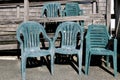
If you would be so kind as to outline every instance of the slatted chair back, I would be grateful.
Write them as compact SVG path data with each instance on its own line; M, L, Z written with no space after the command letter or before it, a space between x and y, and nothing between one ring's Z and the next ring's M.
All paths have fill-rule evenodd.
M20 25L22 27L19 27L18 31L19 29L18 35L19 33L18 37L22 36L19 34L23 34L22 35L24 39L23 40L23 44L22 42L24 50L28 49L35 48L39 49L40 47L39 43L40 45L40 38L39 37L41 32L44 33L43 31L44 31L40 24L36 24L33 22L26 22L28 23L24 23ZM21 43L21 39L19 38L18 39Z
M88 46L90 47L88 48L105 48L107 46L108 42L108 41L110 38L109 34L107 30L106 26L102 25L92 25L88 26L87 36L86 37Z
M48 17L60 17L61 15L61 4L56 2L52 2L48 3L44 4L44 5L42 9L42 17L45 17L43 16Z
M83 33L79 24L72 22L65 22L61 24L60 24L57 29L56 31L56 35L54 36L58 36L59 32L60 33L62 38L60 39L62 39L61 42L61 47L64 48L74 48L75 50L77 42L77 38L78 36L76 35L80 34L80 37L82 41L83 39ZM82 42L81 43L82 45Z
M66 3L64 11L64 15L67 16L76 16L83 15L83 10L81 9L80 8L78 3L72 2L70 3Z

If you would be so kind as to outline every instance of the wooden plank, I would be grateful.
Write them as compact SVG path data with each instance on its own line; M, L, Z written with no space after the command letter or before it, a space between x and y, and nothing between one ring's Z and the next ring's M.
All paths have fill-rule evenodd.
M103 18L103 21L105 16L101 14L96 14L92 15L94 14L90 14L88 15L75 16L61 17L47 18L39 18L41 17L35 18L31 18L28 20L33 21L37 21L42 23L45 22L58 22L71 21L76 21L85 20L83 21L90 20L100 20L101 19L102 20ZM24 19L13 19L9 20L5 19L0 19L0 23L1 25L6 24L18 24L24 21L22 20Z
M7 44L5 45L0 45L0 50L9 50L14 49L18 49L18 44Z
M29 0L24 0L24 21L28 21L29 19Z
M17 6L15 5L20 5L22 8L24 6L23 3L7 3L3 4L0 4L0 6L2 9L5 8L15 8ZM56 2L60 2L61 4L65 4L67 2L72 2L70 1L74 2L72 1L76 2L80 2L84 3L82 2L86 3L90 3L94 0L56 0ZM35 6L41 5L41 6L45 4L43 3L53 2L54 1L55 3L55 0L46 0L48 1L42 0L44 1L34 2L30 2L30 6L34 6L37 5Z
M4 36L0 36L0 41L6 41L4 42L11 41L16 41L16 35L8 35Z
M97 5L95 4L97 4L95 0L93 3L93 14L96 14L96 12L97 8L96 10Z
M20 24L6 24L4 25L0 25L0 28L3 28L7 27L12 28L10 27L15 28Z
M9 32L1 31L0 32L0 36L3 35L1 36L8 35L15 35L16 33L17 32L13 32L7 31Z
M17 40L12 40L10 41L0 41L0 45L4 45L11 44L17 44Z
M71 21L76 21L85 20L89 18L89 16L71 16L69 17L60 17L48 18L42 18L34 19L36 21L41 22L58 22ZM32 19L30 19L30 20L34 20Z
M111 11L111 0L107 0L106 2L107 8L107 15L106 13L107 17L107 21L106 24L108 28L109 31L110 27L111 14L110 9Z
M10 27L12 28L8 27L2 28L4 27L1 28L0 26L0 31L13 31L11 32L16 31L17 27Z
M17 5L17 18L20 18L20 7L21 6Z
M24 21L25 20L21 19L14 18L12 19L0 19L0 25L4 25L11 24L18 24Z

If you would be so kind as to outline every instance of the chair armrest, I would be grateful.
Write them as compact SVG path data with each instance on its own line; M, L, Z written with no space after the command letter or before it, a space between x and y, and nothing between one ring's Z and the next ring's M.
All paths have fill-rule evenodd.
M52 51L54 47L52 39L49 39L49 50L51 50L52 48Z
M107 49L111 49L112 50L116 53L117 53L117 39L115 38L111 38L110 40L109 38L108 45L106 47Z
M117 39L115 37L114 42L114 52L117 53Z
M62 12L62 17L64 17L66 13L66 10L64 9L60 12Z
M21 38L21 34L19 30L20 30L20 26L18 30L17 28L16 34L17 32L16 36L18 43L19 41L21 52L23 51L23 42Z
M24 49L23 51L23 42L21 38L17 36L17 39L19 43L19 48L20 46L21 53L23 53ZM22 55L23 54L21 54L21 55Z
M45 14L46 6L43 6L40 17L43 17L41 18L45 17L44 12Z
M59 17L62 17L63 16L63 12L61 8L60 7L59 13Z
M23 50L23 44L22 40L18 39L18 41L20 45L19 45L21 50Z
M49 36L48 38L48 36L44 30L43 29L42 35L43 33L43 38L49 42L49 50L53 48L53 43L52 38L51 40Z
M83 10L81 9L80 8L79 15L83 15Z
M87 55L90 49L90 44L89 40L90 42L88 35L90 34L87 33L85 37L86 49L86 53Z

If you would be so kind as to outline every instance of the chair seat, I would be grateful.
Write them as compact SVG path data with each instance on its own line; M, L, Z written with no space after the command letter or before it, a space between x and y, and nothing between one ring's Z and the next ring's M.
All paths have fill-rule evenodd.
M113 51L105 49L106 48L91 48L90 51L91 54L98 55L113 55L115 53Z
M69 48L56 48L55 51L56 53L67 54L77 54L79 50L75 49L71 48L73 49Z
M45 49L39 50L41 49L37 50L31 49L32 50L27 49L29 50L24 50L26 51L22 54L26 54L24 55L31 57L43 56L50 55L50 51L48 50L43 50Z

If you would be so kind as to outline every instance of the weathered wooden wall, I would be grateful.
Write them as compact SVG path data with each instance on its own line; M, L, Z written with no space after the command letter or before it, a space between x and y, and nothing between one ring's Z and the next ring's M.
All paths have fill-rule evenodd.
M0 50L3 50L3 49L16 49L17 48L17 41L16 41L16 36L15 36L16 35L16 30L19 24L18 23L15 23L15 24L10 24L10 23L9 24L2 24L2 22L0 22ZM84 4L80 4L80 8L83 9L84 12L84 15L88 15L89 16L90 14L93 14L94 15L94 14L99 14L100 16L94 16L95 18L98 18L96 20L93 21L94 20L88 19L85 21L85 28L87 28L88 25L92 24L93 22L94 24L106 24L106 19L105 16L106 16L106 2L107 0L97 0L96 8L97 10L96 10L96 13L93 14L93 3L84 3ZM0 21L3 21L4 22L4 20L9 20L12 21L12 19L21 19L24 20L24 8L22 2L21 4L13 4L13 5L2 5L2 6L0 6ZM32 18L34 19L40 17L41 14L41 10L44 3L44 2L40 2L39 4L38 2L36 3L35 1L34 3L30 3L30 8L29 8L29 18ZM65 1L60 1L62 5L62 8L64 8L64 6L66 2ZM79 1L83 1L83 0L79 0Z

